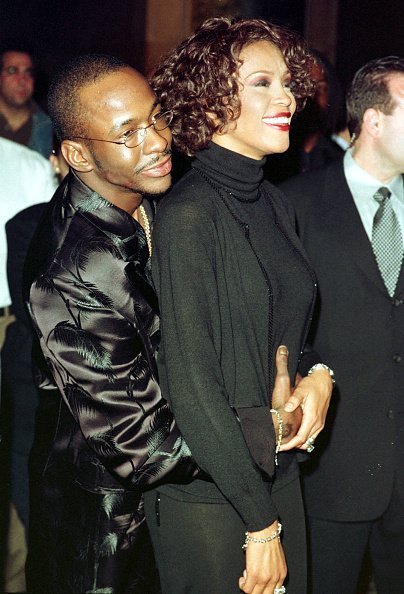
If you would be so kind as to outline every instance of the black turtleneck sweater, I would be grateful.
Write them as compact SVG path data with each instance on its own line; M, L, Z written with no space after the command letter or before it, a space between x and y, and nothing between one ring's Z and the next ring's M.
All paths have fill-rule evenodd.
M263 180L263 161L253 160L211 143L209 148L199 153L193 161L192 168L159 204L154 231L153 277L160 300L162 326L162 341L158 361L162 390L172 408L179 426L197 462L213 478L213 483L197 480L188 485L168 485L160 488L170 496L189 501L230 502L244 521L248 530L259 530L271 524L278 515L270 496L270 484L264 481L249 452L233 407L257 407L270 404L275 372L274 355L279 344L286 344L290 350L289 367L291 378L295 375L306 337L315 294L315 279L295 235L289 213L278 190Z

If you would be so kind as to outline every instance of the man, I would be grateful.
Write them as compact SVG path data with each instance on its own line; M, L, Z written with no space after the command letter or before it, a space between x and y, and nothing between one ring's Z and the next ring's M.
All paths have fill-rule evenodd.
M31 445L36 401L36 391L32 383L29 334L21 323L21 310L18 298L21 292L22 253L15 247L23 245L25 236L33 233L35 222L32 216L25 220L24 228L20 228L11 252L8 248L6 237L6 226L8 221L18 213L28 207L36 208L39 202L50 200L56 185L52 168L49 162L36 152L0 137L0 194L2 198L0 205L0 343L2 363L2 380L1 384L2 410L3 451L6 443L10 453L10 460L7 452L7 472L10 463L11 490L5 494L5 502L12 502L9 508L9 523L8 530L3 530L2 537L8 536L8 542L4 545L6 556L4 589L8 592L25 592L25 573L24 569L27 552L25 536L28 502L28 453ZM2 465L2 485L9 485L9 480ZM9 275L7 279L7 259Z
M52 168L49 162L35 152L15 143L0 137L0 194L2 198L0 202L0 330L1 342L3 341L5 328L9 321L9 317L11 301L6 272L7 248L5 225L7 221L20 211L34 204L45 201L50 199L55 189L55 181Z
M378 594L398 594L403 591L404 577L404 307L404 270L402 266L404 227L404 59L393 56L371 61L356 73L347 99L348 121L354 144L341 161L287 181L281 187L295 205L299 233L318 278L319 290L318 312L313 325L313 346L335 371L337 387L328 418L328 427L317 440L315 454L305 471L304 486L309 525L312 566L312 592L316 594L355 594L365 551L369 547Z
M149 536L144 521L141 487L156 483L170 472L178 473L173 480L189 479L195 470L189 451L177 430L157 384L155 357L159 336L156 298L150 276L150 231L152 208L143 201L143 194L155 196L167 190L170 184L171 158L170 112L161 113L157 99L143 76L119 60L103 55L83 55L65 66L55 78L49 92L49 111L70 171L55 194L35 236L26 262L25 283L28 306L40 343L43 360L36 354L43 375L41 400L38 411L36 436L32 454L32 501L27 579L29 592L100 592L150 594L159 591Z
M25 51L11 47L0 54L0 136L24 145L42 154L45 158L49 158L52 148L52 127L50 119L36 104L32 98L34 90L34 65L31 55Z

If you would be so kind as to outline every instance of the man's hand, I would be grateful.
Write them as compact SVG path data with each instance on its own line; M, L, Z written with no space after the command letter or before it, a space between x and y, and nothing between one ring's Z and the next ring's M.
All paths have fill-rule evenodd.
M290 401L292 393L291 383L288 368L288 350L286 346L282 345L278 347L276 354L276 375L274 387L272 395L272 409L277 410L282 417L282 444L288 443L297 433L300 427L302 420L302 409L298 405L290 412L285 410L285 404ZM277 415L273 414L273 423L278 436L279 426Z

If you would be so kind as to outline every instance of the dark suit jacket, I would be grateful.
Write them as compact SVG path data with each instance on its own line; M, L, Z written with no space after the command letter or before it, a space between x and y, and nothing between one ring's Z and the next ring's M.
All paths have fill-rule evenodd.
M335 372L337 384L325 430L317 440L315 452L305 470L304 485L308 512L310 516L339 521L359 521L373 519L383 513L389 502L395 476L400 490L404 495L404 433L404 270L400 275L394 299L390 298L382 280L370 244L346 181L341 159L326 168L295 177L280 186L295 208L299 234L318 278L319 300L312 330L312 343L323 359Z
M145 529L141 489L168 476L174 480L189 479L195 466L158 386L155 357L159 341L159 324L157 301L151 281L149 256L145 234L139 224L129 215L88 188L71 172L57 190L31 244L24 274L25 300L40 343L35 350L42 374L39 384L44 389L38 412L38 427L32 455L32 529L28 575L32 591L82 592L98 588L131 593L154 593L153 558Z
M39 220L45 209L46 203L34 205L21 211L6 223L7 247L7 277L11 298L15 321L7 327L6 336L2 352L3 373L2 378L2 397L10 402L11 417L10 421L11 433L11 497L24 524L28 524L28 456L33 441L35 412L38 402L38 390L33 381L31 359L33 331L23 303L22 294L22 280L24 263L29 245Z

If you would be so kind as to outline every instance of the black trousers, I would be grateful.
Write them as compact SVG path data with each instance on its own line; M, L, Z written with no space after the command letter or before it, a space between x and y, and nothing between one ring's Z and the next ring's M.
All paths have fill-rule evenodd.
M239 594L238 581L245 568L245 557L241 547L244 541L245 526L232 506L228 504L193 503L178 501L156 490L145 494L145 506L146 518L151 535L160 576L163 594ZM306 594L306 541L304 516L299 479L296 479L273 495L283 526L283 543L289 572L286 584L288 594Z
M379 519L367 522L336 522L308 517L309 550L310 554L309 589L310 594L357 594L359 578L366 550L369 551L378 594L403 594L404 590L404 503L399 494L395 488L388 509Z

